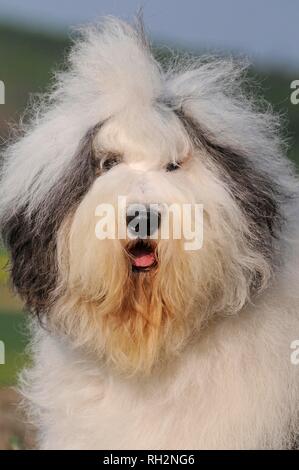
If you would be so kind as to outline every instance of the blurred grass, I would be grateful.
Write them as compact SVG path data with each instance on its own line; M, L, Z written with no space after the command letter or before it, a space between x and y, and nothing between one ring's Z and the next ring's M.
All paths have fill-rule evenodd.
M22 305L20 300L14 295L10 291L8 283L8 257L6 252L0 248L0 340L4 342L5 348L5 364L0 364L0 386L14 384L18 372L28 359L24 354L24 348L26 344L26 318L22 311Z
M1 105L0 133L3 135L7 129L5 120L14 121L22 113L30 95L43 92L51 77L54 69L58 63L62 61L64 55L63 51L67 47L68 43L66 37L51 35L20 28L12 25L0 24L0 78L5 84L6 105Z
M44 92L49 83L54 69L61 68L71 41L67 37L47 34L6 24L0 24L0 80L4 81L6 90L6 104L0 106L0 138L4 140L8 134L7 122L17 122L32 94ZM19 299L11 294L8 287L7 255L0 246L0 340L5 341L6 351L6 365L0 365L0 385L11 384L15 383L17 373L26 361L23 351L26 343L26 336L24 332L27 318L21 312L22 305ZM295 106L290 103L290 82L299 78L299 68L297 76L281 70L263 70L252 68L251 73L256 83L259 83L258 93L272 103L274 110L285 116L287 123L287 134L289 138L290 148L289 156L299 165L299 105ZM166 61L169 54L165 48L161 49L158 47L156 52L158 57Z
M8 274L5 268L8 262L8 258L7 255L4 250L0 248L0 268L1 266L0 275L0 285L2 285L7 282L8 276Z
M0 366L0 386L15 384L16 380L17 374L27 361L28 359L24 353L24 349L26 345L26 316L18 312L11 312L13 311L6 312L1 309L0 312L0 331L1 341L3 341L5 345L5 364Z

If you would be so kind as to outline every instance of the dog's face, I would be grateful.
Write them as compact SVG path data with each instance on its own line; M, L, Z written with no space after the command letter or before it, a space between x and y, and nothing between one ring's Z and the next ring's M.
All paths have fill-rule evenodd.
M274 254L276 230L279 224L278 187L251 159L250 144L222 129L220 139L216 129L211 130L209 122L199 120L201 110L195 100L196 116L192 115L191 94L177 98L174 85L169 80L166 100L160 95L145 102L130 102L94 125L74 145L75 150L68 163L59 167L60 174L34 208L30 208L30 197L8 216L7 208L3 228L12 255L14 284L31 309L46 319L47 327L68 336L75 345L85 348L88 352L104 358L126 372L148 372L161 360L179 353L190 337L195 335L213 315L237 313L251 296L266 285L271 275ZM146 210L137 216L146 219L146 237L118 237L119 218L109 219L115 229L115 236L99 238L96 233L100 205L107 204L119 214L119 195L126 200L122 214L128 226L132 220L128 212L130 205L143 204ZM186 250L186 233L181 229L179 237L175 236L176 225L167 218L169 237L163 238L161 232L166 219L165 208L175 203L180 207L200 204L203 208L202 218L203 242L199 248ZM194 77L192 73L184 87L192 94ZM191 226L196 229L196 217L191 208L189 219ZM155 218L154 228L147 224ZM28 146L25 136L23 146Z

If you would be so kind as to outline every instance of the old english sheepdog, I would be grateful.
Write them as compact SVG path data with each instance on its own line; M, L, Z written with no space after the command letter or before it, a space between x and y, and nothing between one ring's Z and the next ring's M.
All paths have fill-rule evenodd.
M31 313L33 363L21 374L20 385L30 417L37 427L39 449L255 449L294 448L299 430L299 369L291 359L292 345L299 336L298 189L295 172L287 159L278 121L269 108L258 104L243 91L244 65L228 59L172 59L167 66L156 61L141 27L131 26L119 20L108 17L96 25L82 28L71 50L66 70L58 74L56 84L49 95L37 106L20 134L4 150L1 177L1 231L11 255L11 280ZM200 248L186 250L184 233L174 237L173 217L168 217L169 237L159 236L166 208L175 203L178 207L201 205L203 238ZM127 224L125 237L97 235L102 204L118 210L119 196L126 200L121 213ZM146 209L128 213L131 204L142 205ZM194 225L195 211L189 211L189 222ZM140 227L146 225L145 236L139 236ZM111 225L122 224L110 218Z

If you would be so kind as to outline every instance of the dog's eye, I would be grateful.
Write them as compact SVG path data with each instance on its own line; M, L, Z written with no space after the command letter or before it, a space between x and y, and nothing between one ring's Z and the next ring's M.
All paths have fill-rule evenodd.
M166 169L167 172L170 172L178 170L181 166L181 163L179 162L171 162L167 164Z
M121 157L118 155L110 155L112 156L108 156L101 161L101 169L104 171L108 171L117 165L121 162Z

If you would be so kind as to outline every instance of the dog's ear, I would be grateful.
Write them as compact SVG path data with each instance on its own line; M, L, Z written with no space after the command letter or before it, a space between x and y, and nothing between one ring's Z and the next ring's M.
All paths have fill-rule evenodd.
M95 133L99 128L99 124L89 131L79 143L77 151L67 169L45 197L33 211L28 210L28 205L19 208L10 214L8 209L2 219L1 226L2 238L11 255L11 277L13 285L24 301L29 310L39 315L48 310L53 299L51 295L55 289L57 278L57 257L56 240L58 230L66 216L76 207L95 179L95 160L93 150L93 141Z
M245 151L236 149L217 143L217 139L200 124L182 110L177 109L176 114L182 123L195 147L204 150L206 154L218 168L222 179L229 189L232 196L245 216L248 223L249 230L245 237L253 250L261 254L268 263L272 264L275 256L276 239L284 222L284 217L281 208L282 203L291 196L283 188L266 173L255 166L250 157ZM257 271L254 275L253 289L258 289L260 284L260 276Z

